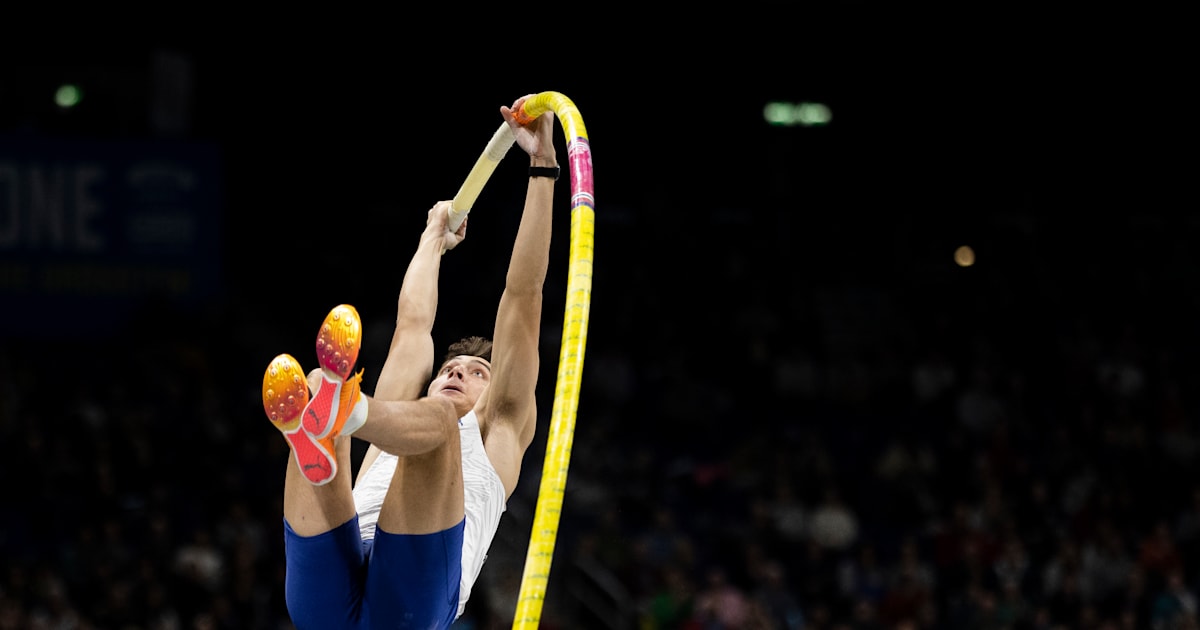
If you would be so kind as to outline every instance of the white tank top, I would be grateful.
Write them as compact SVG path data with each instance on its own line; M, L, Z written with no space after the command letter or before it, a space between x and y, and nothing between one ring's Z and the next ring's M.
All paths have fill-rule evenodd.
M471 593L472 587L480 572L506 506L506 492L502 482L487 456L475 412L473 410L459 420L466 518L462 558L462 575L457 616L461 616ZM381 506L397 463L397 457L382 451L353 491L360 527L362 540L373 540Z

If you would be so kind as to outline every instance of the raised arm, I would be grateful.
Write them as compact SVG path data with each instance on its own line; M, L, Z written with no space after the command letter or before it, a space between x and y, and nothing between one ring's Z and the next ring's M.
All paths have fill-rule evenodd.
M432 373L434 362L432 331L437 308L440 261L444 250L453 249L465 236L466 220L455 233L448 232L447 215L452 201L440 201L428 211L426 228L421 235L418 246L407 268L398 297L396 325L385 362L377 381L374 398L381 400L413 400L422 395Z
M516 485L524 452L532 442L536 425L536 407L535 392L539 370L539 341L542 310L543 286L547 272L552 228L553 177L529 177L526 199L506 277L506 283L498 306L491 359L492 373L490 384L475 407L484 431L487 451L510 495ZM516 143L530 156L530 166L558 167L553 140L554 115L549 111L524 127L516 122L513 113L527 97L519 98L511 107L501 106L501 114L513 130Z
M448 211L452 201L440 201L427 212L427 223L403 279L397 302L397 319L388 353L378 379L373 397L381 401L404 401L415 400L424 394L424 388L432 374L434 357L432 330L437 308L441 256L446 251L452 249L465 238L467 220L463 222L455 233L449 232L447 222ZM379 455L380 448L373 442L365 454L359 473L360 478ZM376 441L386 447L390 436ZM409 442L419 442L415 436L405 436Z

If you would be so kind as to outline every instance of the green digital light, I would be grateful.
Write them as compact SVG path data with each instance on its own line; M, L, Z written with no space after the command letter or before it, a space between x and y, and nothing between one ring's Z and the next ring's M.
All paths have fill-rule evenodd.
M795 103L774 101L776 102L769 102L764 106L763 113L764 121L773 126L821 126L829 124L832 119L832 111L826 104L815 102L805 102Z
M55 103L60 107L66 109L76 106L82 100L82 90L77 86L73 84L64 84L57 89L55 95Z

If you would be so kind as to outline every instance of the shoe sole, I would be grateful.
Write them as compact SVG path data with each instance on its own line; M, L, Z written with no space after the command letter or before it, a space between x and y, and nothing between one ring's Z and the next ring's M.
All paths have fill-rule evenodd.
M300 427L301 413L309 401L309 393L305 375L296 359L288 354L281 354L274 358L268 366L264 375L262 386L262 400L266 414L271 422L282 431L288 432Z
M322 368L344 380L348 378L357 360L361 344L362 325L357 311L352 305L342 304L332 309L326 317L317 336L316 349L319 363Z
M315 485L323 485L333 479L337 470L336 457L331 444L324 444L312 438L302 427L302 415L309 402L309 391L305 375L298 361L288 354L281 354L274 358L264 373L262 392L264 410L271 423L282 432L294 452L300 471L309 482Z
M322 440L341 428L336 421L341 415L349 415L349 409L343 414L341 408L342 390L357 360L361 345L362 327L358 312L352 305L344 304L335 307L328 313L318 333L316 341L316 351L324 382L304 411L302 420L304 428L314 439ZM357 396L356 392L350 403L356 402Z

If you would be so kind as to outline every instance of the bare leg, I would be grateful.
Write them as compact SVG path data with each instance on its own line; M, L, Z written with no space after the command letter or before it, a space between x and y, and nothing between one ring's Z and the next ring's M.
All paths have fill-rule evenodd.
M421 534L442 531L455 525L464 518L464 501L461 462L461 449L457 413L449 400L434 398L425 398L415 401L384 401L370 398L367 421L354 435L370 442L375 448L398 456L396 470L382 506L378 526L384 531L396 534ZM364 465L374 460L368 457Z
M358 438L363 439L379 450L399 456L420 455L444 446L450 438L457 438L457 412L449 400L428 398L417 400L383 400L368 397L367 420L353 435Z
M301 426L301 415L309 399L309 390L298 362L291 355L281 354L272 361L264 374L263 389L264 408L271 422L282 432L290 447L285 477L284 500L284 516L295 532L302 536L312 536L326 532L350 520L356 514L348 474L337 475L322 484L314 484L310 478L322 478L322 474L332 469L328 447L311 438ZM350 445L348 439L340 437L332 442L338 462L337 468L349 470Z
M465 515L460 442L458 430L456 425L443 446L424 454L399 457L391 486L385 497L377 526L385 532L400 534L427 534L445 530L461 522Z
M323 485L314 485L305 478L296 462L296 454L294 448L289 456L285 479L283 513L285 518L295 532L302 536L312 536L329 531L345 523L355 516L356 512L351 490L351 476L345 473L336 475L330 482ZM350 439L343 437L336 439L339 463L338 468L343 471L350 471Z

